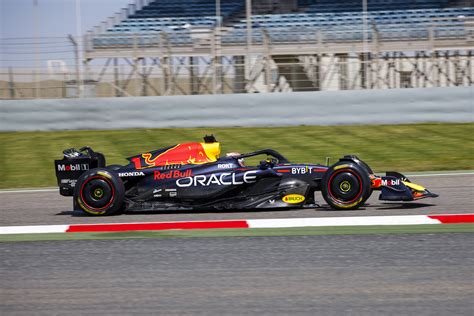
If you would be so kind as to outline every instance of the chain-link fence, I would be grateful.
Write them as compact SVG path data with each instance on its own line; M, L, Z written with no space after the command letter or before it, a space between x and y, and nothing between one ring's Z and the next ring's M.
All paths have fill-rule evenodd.
M123 59L111 58L104 65L85 67L83 72L77 74L75 67L69 68L30 69L12 68L0 71L0 99L56 98L95 97L117 97L238 93L284 92L297 91L319 91L435 87L468 86L473 84L474 64L473 52L469 50L459 51L411 52L397 52L378 54L341 54L287 55L271 56L253 55L250 64L249 78L245 78L245 64L243 56L227 56L216 59L201 57L143 58L128 63Z

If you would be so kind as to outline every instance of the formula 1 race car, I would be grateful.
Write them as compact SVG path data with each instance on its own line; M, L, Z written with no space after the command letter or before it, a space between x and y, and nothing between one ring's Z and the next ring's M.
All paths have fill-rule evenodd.
M122 211L143 210L231 210L316 207L315 191L321 191L324 200L334 209L357 209L368 199L374 190L382 191L378 199L388 201L409 201L438 196L419 185L412 183L402 174L395 172L387 172L385 176L376 176L367 164L354 155L346 155L333 165L290 163L284 156L272 149L266 149L244 154L232 153L220 158L220 144L213 135L204 137L204 142L183 143L141 154L127 158L130 163L126 165L106 165L105 156L87 147L76 150L72 148L64 151L64 159L55 160L55 169L61 196L73 196L74 209L83 211L92 215L111 215ZM256 156L266 157L257 166L247 166L244 159Z

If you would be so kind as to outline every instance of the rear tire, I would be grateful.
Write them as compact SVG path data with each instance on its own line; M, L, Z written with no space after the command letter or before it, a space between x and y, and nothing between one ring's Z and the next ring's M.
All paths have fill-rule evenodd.
M79 178L75 186L74 199L78 207L89 215L100 216L112 215L118 212L122 206L125 193L125 189L122 180L113 172L104 168L97 168L86 172Z
M325 200L332 208L337 209L351 210L359 208L369 197L371 193L371 187L369 174L366 169L354 163L342 161L330 167L325 174L322 180L322 188L321 186L322 195Z

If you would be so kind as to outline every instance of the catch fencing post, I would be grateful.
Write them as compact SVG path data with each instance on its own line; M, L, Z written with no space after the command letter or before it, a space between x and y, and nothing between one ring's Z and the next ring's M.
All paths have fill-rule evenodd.
M9 89L10 98L13 99L15 99L14 79L13 75L13 71L11 65L9 68L9 79L8 83Z
M68 37L69 41L70 40L74 47L75 60L76 76L76 97L79 98L81 97L80 78L79 53L79 47L77 42L73 37L73 36L69 34Z

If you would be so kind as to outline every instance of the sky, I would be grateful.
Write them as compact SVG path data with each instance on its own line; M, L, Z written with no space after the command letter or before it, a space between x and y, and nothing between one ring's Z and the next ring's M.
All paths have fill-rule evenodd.
M134 3L134 0L0 0L0 68L15 67L34 67L36 54L39 50L43 67L47 59L63 59L69 62L73 59L72 46L67 39L68 33L77 37L76 24L76 3L80 3L82 34L125 7L130 3ZM35 37L41 38L40 49L35 51Z

